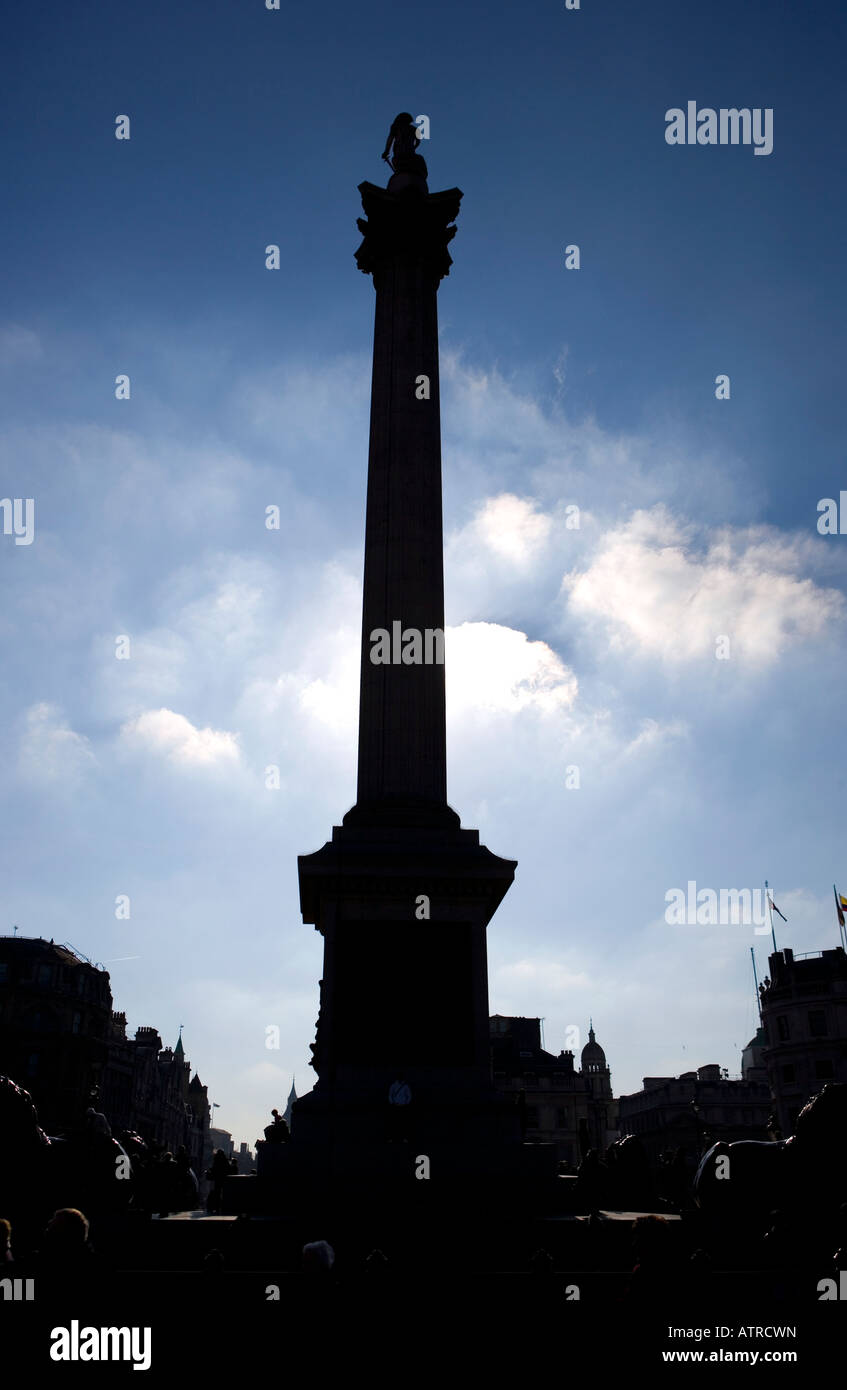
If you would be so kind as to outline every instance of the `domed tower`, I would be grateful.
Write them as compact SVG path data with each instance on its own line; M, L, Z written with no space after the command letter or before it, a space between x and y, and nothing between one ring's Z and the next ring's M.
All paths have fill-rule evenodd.
M581 1052L581 1072L595 1099L606 1099L612 1097L610 1074L603 1048L597 1043L593 1026L593 1020L590 1020L589 1040Z

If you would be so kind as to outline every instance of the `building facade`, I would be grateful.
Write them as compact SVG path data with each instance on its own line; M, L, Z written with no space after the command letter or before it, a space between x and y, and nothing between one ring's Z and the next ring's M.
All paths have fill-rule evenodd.
M577 1167L589 1149L603 1150L618 1137L617 1104L612 1094L610 1074L602 1047L597 1043L593 1028L589 1029L589 1041L582 1050L580 1070L575 1068L573 1051L563 1049L557 1056L542 1049L540 1019L498 1016L490 1018L490 1039L494 1085L503 1092L512 1095L522 1115L525 1141L554 1144L558 1161Z
M713 1143L721 1139L730 1143L742 1140L769 1140L768 1122L772 1106L770 1089L763 1075L732 1078L716 1064L710 1064L674 1077L644 1077L642 1091L618 1098L620 1125L622 1134L638 1136L653 1165L658 1166L663 1151L681 1149L689 1155L698 1157Z
M763 1031L765 1035L763 1055L779 1128L785 1138L793 1133L797 1117L806 1102L829 1082L847 1082L847 955L842 947L796 956L789 947L769 955L770 975L760 988Z
M242 1141L239 1146L238 1150L233 1153L237 1163L239 1175L252 1175L255 1171L255 1163L254 1156L247 1142Z
M44 940L14 936L0 938L0 1070L31 1093L38 1109L40 1125L49 1133L55 1133L84 1124L86 1111L94 1099L108 1061L112 1024L112 1001L108 972L95 966L69 946Z
M30 1092L37 1107L40 1125L50 1134L65 1134L84 1127L89 1106L105 1114L113 1133L128 1131L175 1151L185 1145L198 1178L202 1174L209 1129L208 1092L196 1074L192 1079L180 1037L174 1049L164 1047L156 1028L138 1027L134 1038L127 1038L125 1013L113 1011L109 973L68 946L38 938L0 937L0 1070Z
M183 1145L191 1158L191 1165L199 1179L207 1166L209 1111L207 1089L196 1074L191 1078L190 1064L185 1058L181 1036L174 1048L164 1047L157 1029L139 1026L133 1039L126 1037L126 1015L113 1013L109 1055L101 1086L100 1106L114 1129L136 1132L148 1143L159 1144L175 1153Z
M212 1127L209 1132L210 1143L212 1151L220 1150L225 1154L228 1159L232 1157L234 1152L234 1143L232 1135L229 1131Z

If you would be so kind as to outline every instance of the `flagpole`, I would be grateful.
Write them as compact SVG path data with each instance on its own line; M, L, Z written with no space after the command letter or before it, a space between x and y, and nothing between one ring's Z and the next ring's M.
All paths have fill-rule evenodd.
M839 939L846 951L847 949L847 930L845 930L845 919L844 914L835 885L833 883L833 890L835 898L839 928Z
M760 1025L762 1022L762 1010L761 997L759 990L755 960L754 949L752 945L750 949L754 980L754 985L755 997L759 1015Z
M772 938L774 954L777 954L777 948L774 931L772 905L768 882L769 881L765 880L766 897L768 906L768 911Z

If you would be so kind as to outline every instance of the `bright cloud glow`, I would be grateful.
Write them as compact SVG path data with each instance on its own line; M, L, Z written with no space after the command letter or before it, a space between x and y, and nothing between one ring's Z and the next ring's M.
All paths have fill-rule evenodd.
M567 574L563 581L571 612L585 618L604 618L610 626L612 648L640 648L645 655L657 655L672 663L715 656L716 638L729 635L732 656L744 656L762 665L774 662L790 644L821 635L829 624L841 620L845 604L839 592L822 588L797 573L804 558L802 546L763 528L722 528L701 551L695 549L695 528L676 521L662 505L647 511L636 511L628 522L610 531L586 571Z
M155 752L163 754L175 763L186 765L206 765L218 763L235 763L239 760L238 736L226 731L218 731L210 728L198 729L184 716L166 708L146 712L123 725L121 732L125 739L145 746Z
M509 493L505 493L486 501L470 529L497 556L507 559L520 567L525 567L533 560L535 553L548 539L552 526L551 518L538 510L532 502Z
M447 630L445 636L448 707L451 715L485 709L514 714L530 707L545 714L570 708L576 697L578 686L576 678L549 646L541 641L530 641L525 633L493 623L465 623Z

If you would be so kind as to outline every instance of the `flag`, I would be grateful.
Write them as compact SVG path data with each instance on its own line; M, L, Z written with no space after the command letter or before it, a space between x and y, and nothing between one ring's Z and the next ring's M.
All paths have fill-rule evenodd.
M833 887L839 924L842 929L845 925L845 917L843 909L847 907L847 899L837 893L835 886L834 884Z
M787 919L777 906L773 900L770 894L768 892L768 901L771 908L774 911L781 917L783 921L787 922Z

